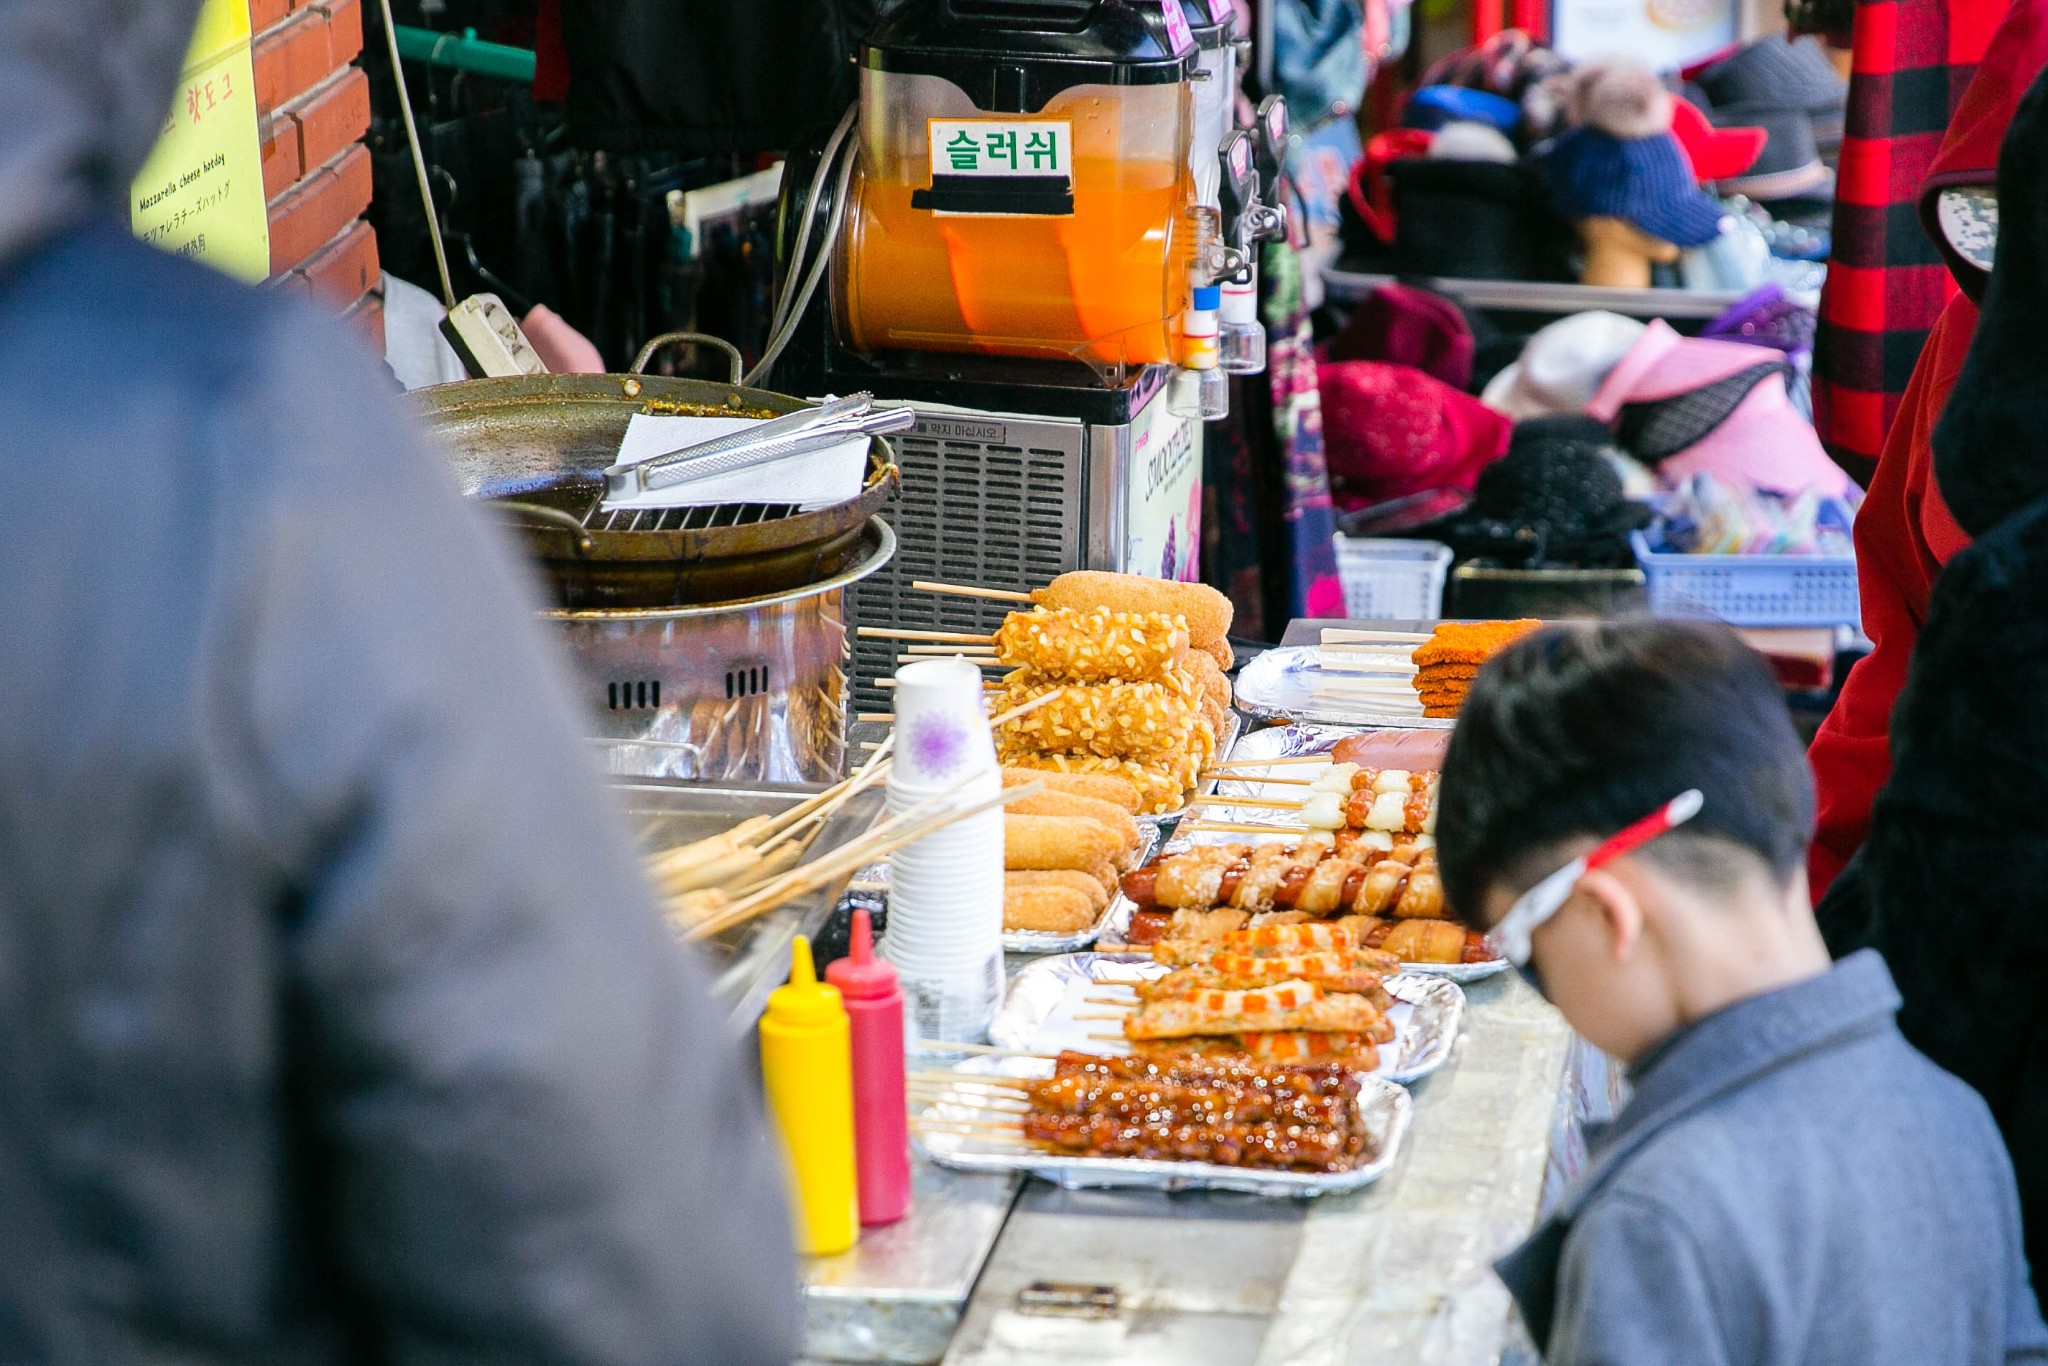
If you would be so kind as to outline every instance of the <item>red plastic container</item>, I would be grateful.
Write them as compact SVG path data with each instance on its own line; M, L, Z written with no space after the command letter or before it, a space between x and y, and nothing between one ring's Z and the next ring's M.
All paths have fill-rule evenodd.
M857 1189L861 1225L870 1227L897 1222L908 1212L912 1200L905 1076L904 998L893 965L874 957L870 913L860 907L854 911L849 955L827 967L826 980L840 991L851 1026Z

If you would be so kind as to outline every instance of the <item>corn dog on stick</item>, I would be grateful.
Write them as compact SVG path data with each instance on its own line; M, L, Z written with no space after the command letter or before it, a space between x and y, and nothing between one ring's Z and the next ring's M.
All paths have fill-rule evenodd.
M998 742L1023 741L1045 752L1091 753L1110 758L1162 756L1187 752L1206 728L1197 705L1171 684L1148 682L1066 686L1053 702L998 729ZM1042 694L1049 689L1014 675L994 705L1000 711Z
M1089 609L1040 609L1010 614L996 635L995 652L999 663L1076 683L1134 681L1151 677L1178 666L1189 652L1188 631L1183 619L1162 614L1119 612L1106 606Z
M1041 606L1089 609L1103 605L1118 611L1175 615L1185 619L1194 648L1208 648L1226 636L1235 612L1228 597L1206 585L1165 581L1141 576L1095 571L1077 571L1061 575L1031 597Z

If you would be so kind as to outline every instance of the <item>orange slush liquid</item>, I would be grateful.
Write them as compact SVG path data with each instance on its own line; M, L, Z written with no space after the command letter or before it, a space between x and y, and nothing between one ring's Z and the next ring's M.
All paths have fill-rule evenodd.
M1105 362L1148 363L1172 360L1167 321L1186 301L1172 298L1183 271L1168 259L1172 224L1184 196L1174 164L1131 166L1082 158L1076 168L1072 217L941 216L911 207L912 185L867 181L860 192L846 295L849 341L864 349L896 346L1031 355L1059 352ZM1133 177L1149 183L1129 189Z

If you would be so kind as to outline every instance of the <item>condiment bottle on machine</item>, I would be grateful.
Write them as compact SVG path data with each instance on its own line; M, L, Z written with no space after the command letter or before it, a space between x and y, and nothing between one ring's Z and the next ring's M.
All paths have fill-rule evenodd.
M894 966L874 956L870 912L863 907L854 909L849 955L828 965L825 977L840 992L851 1024L853 1097L860 1222L866 1227L895 1223L907 1213L912 1199L905 1074L904 999Z
M809 939L799 935L794 941L789 982L772 992L759 1026L763 1079L770 1113L782 1141L796 1221L798 1251L819 1257L850 1249L858 1235L849 1018L836 988L818 981Z

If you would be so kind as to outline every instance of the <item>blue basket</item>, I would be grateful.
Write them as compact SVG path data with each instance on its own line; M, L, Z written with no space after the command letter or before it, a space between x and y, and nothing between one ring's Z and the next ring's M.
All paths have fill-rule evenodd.
M1650 613L1664 617L1713 616L1733 625L1751 627L1860 625L1860 604L1855 556L1780 554L1691 554L1651 550L1647 537L1640 530L1630 536L1636 560L1645 575Z
M1440 619L1446 574L1454 555L1449 547L1437 542L1397 539L1354 538L1338 535L1335 544L1346 614L1349 619L1411 621Z

